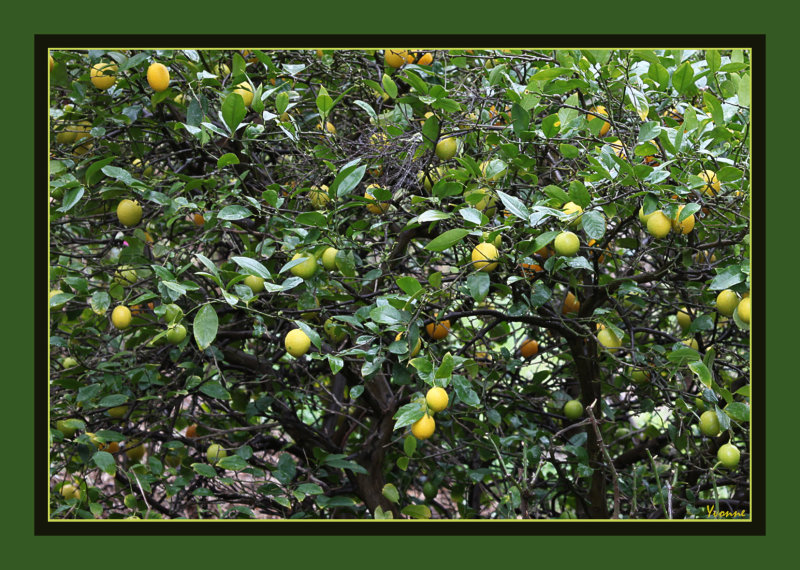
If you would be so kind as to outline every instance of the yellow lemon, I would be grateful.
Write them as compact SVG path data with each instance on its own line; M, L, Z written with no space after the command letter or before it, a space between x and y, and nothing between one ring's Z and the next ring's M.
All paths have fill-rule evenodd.
M426 394L426 401L430 410L434 412L439 412L447 408L449 401L448 393L442 387L431 387Z
M391 67L396 68L403 66L407 62L408 52L407 50L391 49L387 49L384 53L384 59L385 63Z
M598 115L609 116L604 106L591 107L590 111ZM610 128L610 123L603 121L603 124L600 130L599 134L601 137L606 135ZM589 114L587 120L591 121L598 118L595 115Z
M128 307L123 305L117 305L112 312L111 318L113 326L121 331L130 327L132 315Z
M653 236L657 238L662 238L668 235L671 229L671 221L665 216L661 210L652 213L647 222L647 231Z
M741 300L738 305L737 312L740 319L745 323L750 324L751 312L751 301L750 297L746 297Z
M141 221L142 215L142 208L137 201L125 199L119 203L116 211L118 219L124 226L129 227L136 225Z
M296 358L304 355L309 350L311 342L310 339L302 329L294 329L287 333L284 342L287 352Z
M380 215L387 212L389 208L390 204L387 202L379 202L377 203L368 203L366 206L369 212ZM374 188L379 188L379 185L375 184L370 184L367 188L367 190L364 195L365 198L369 200L375 200L374 196L370 194L369 189Z
M684 206L680 205L675 217L672 221L672 229L677 233L688 234L693 230L695 223L695 218L694 214L689 215L687 218L682 221L679 221L680 214Z
M457 148L457 142L455 137L448 137L440 140L435 147L435 152L438 158L443 161L449 160L455 156Z
M716 308L719 313L725 316L732 316L734 311L739 303L739 298L735 292L727 288L719 293L716 299Z
M153 90L157 92L163 92L168 88L170 81L169 69L161 63L155 62L149 66L146 74L148 83Z
M702 193L713 196L720 191L720 183L715 172L710 170L705 170L699 174L699 177L703 179L706 184L702 188Z
M435 430L435 421L430 415L426 414L425 416L413 424L411 428L412 433L417 439L422 440L430 438L433 434Z
M245 80L237 85L233 92L238 94L242 97L245 107L250 107L254 96L253 86Z
M486 272L490 272L494 270L498 264L496 261L499 257L499 253L497 249L493 244L484 242L479 244L472 250L471 257L475 269Z
M105 90L111 87L115 83L116 79L115 75L118 69L117 64L102 62L98 62L90 69L90 76L92 84L97 88L101 90Z

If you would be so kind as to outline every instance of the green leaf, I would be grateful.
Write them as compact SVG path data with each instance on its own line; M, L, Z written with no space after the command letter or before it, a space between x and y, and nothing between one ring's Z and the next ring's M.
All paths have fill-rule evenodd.
M680 348L669 353L668 358L669 361L680 366L685 365L691 362L700 361L700 354L692 348L687 347L685 348Z
M449 248L462 240L465 236L469 234L469 230L463 229L452 229L436 237L427 244L424 249L429 251L440 252Z
M457 375L453 375L452 378L453 384L456 394L461 401L472 407L480 407L481 404L480 399L475 391L471 387L469 379L463 376Z
M297 491L298 491L306 495L319 495L324 493L322 487L317 484L311 483L304 483L297 486Z
M638 138L638 142L644 142L652 140L656 138L661 134L662 130L661 126L656 122L647 122L642 125L639 130Z
M210 304L205 304L198 312L193 322L193 333L197 344L201 351L209 347L216 337L218 329L218 317L214 309Z
M488 294L491 283L491 280L489 274L485 272L478 271L470 274L467 278L467 286L470 292L470 294L476 301L480 302L484 300Z
M109 294L105 291L95 291L92 296L90 302L93 312L99 315L104 315L108 309L110 305L110 298Z
M331 190L337 197L341 197L350 193L362 180L366 171L366 165L358 166L359 159L356 159L342 168L339 172L334 180L331 184Z
M418 75L412 70L406 69L404 71L405 79L409 84L412 87L420 94L425 95L428 93L428 84Z
M407 294L412 296L422 289L422 286L416 278L409 276L404 276L396 279L396 283L401 290Z
M569 159L573 159L578 157L580 153L578 148L570 144L563 143L559 145L559 151L565 158Z
M541 189L545 194L563 204L571 200L568 195L565 191L559 187L554 185L549 185Z
M712 73L720 69L721 62L721 58L720 54L718 50L713 49L705 51L706 59L709 68Z
M320 86L319 92L316 101L316 105L319 112L322 116L327 116L333 106L333 101L324 86Z
M238 256L231 257L231 259L249 274L257 276L269 280L271 277L269 270L256 260L251 258Z
M244 459L237 455L231 455L222 458L217 461L216 466L223 469L235 471L239 471L250 466L248 464Z
M408 505L402 509L401 513L406 515L414 519L430 519L431 515L431 510L425 505Z
M103 451L97 451L92 457L92 462L104 472L112 476L114 476L116 472L116 465L113 454Z
M228 165L234 165L240 163L239 159L235 154L231 153L226 153L219 158L217 164L217 168L222 168Z
M367 470L359 464L355 462L339 458L338 457L331 459L332 455L325 459L325 464L332 467L346 469L351 471L355 473L368 474Z
M739 402L732 402L725 407L723 411L732 419L741 422L750 422L750 409L745 403Z
M229 128L231 134L233 134L246 115L247 111L242 97L237 93L231 93L225 97L222 106L222 113L223 119Z
M694 86L694 72L690 63L685 61L673 74L672 79L673 87L681 94L686 96Z
M56 210L62 212L67 212L77 204L85 193L84 186L77 186L79 187L72 188L66 192L62 200L62 206Z
M404 451L406 455L410 457L413 456L417 446L417 440L414 436L410 435L404 439Z
M444 356L440 365L437 369L435 375L435 379L439 380L444 379L448 379L450 378L455 367L455 361L450 352L447 352Z
M279 115L283 114L286 110L288 106L289 102L289 93L284 91L276 95L276 113Z
M388 94L390 98L394 99L397 97L398 91L397 87L394 81L388 75L384 73L382 79L382 85L386 93Z
M592 210L584 213L581 217L581 225L586 234L590 239L594 239L599 242L605 234L606 226L605 220L603 214L596 210Z
M506 209L515 216L523 220L527 221L530 215L529 211L522 201L515 197L498 190L497 193Z
M114 407L119 406L123 404L128 401L128 396L121 394L114 394L103 397L98 403L98 406L103 407Z
M708 91L703 92L703 99L709 110L715 124L722 126L725 124L723 110L720 101L712 94Z
M382 495L388 500L393 503L399 503L399 493L396 487L392 483L388 483L384 485L382 491Z
M553 68L546 68L539 71L531 77L531 81L544 81L552 79L560 76L572 74L571 70L559 67Z
M730 288L734 285L745 281L747 277L746 274L741 271L741 266L737 264L738 265L730 265L718 271L717 275L712 281L709 286L709 290L722 290Z
M227 206L222 208L217 215L218 219L232 221L247 218L253 215L246 207L235 205Z
M400 311L390 305L383 305L373 308L370 312L370 318L375 322L380 324L393 325L408 322L409 318L408 314Z
M216 477L217 473L213 467L207 464L203 463L193 463L191 466L194 471L203 477L212 478Z
M515 134L520 135L524 132L529 130L531 118L530 113L520 105L517 102L512 105L511 113L512 123Z
M199 391L208 396L215 399L230 400L232 398L229 392L219 382L213 381L208 381L199 386Z
M113 156L95 162L90 165L86 170L84 178L87 185L91 186L97 182L102 177L96 174L105 166L113 162L114 158Z
M737 181L743 177L743 173L740 169L730 166L725 166L720 169L717 173L717 178L720 180L718 181L727 183Z
M413 402L403 406L394 414L393 419L396 419L393 430L396 430L412 424L421 419L426 413L426 407L417 402Z
M108 176L118 181L123 183L129 187L137 182L127 170L109 165L101 168L101 171Z
M438 140L440 128L439 120L434 114L425 120L422 128L423 146L431 150L435 148L436 141Z
M295 218L295 222L299 225L304 225L323 228L328 226L328 220L325 215L317 211L313 211L309 212L304 212L300 214Z
M569 196L572 201L583 208L585 208L591 203L591 196L583 183L578 180L570 182L569 189Z
M711 373L704 363L699 360L689 363L689 367L694 373L698 378L702 384L708 388L711 388L712 380Z

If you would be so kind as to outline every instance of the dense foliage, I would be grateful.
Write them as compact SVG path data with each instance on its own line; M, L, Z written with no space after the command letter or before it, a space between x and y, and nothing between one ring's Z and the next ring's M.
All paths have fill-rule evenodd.
M707 518L710 509L749 516L749 57L745 51L657 50L250 51L55 51L50 74L50 313L51 517L56 518L513 518ZM428 410L425 395L432 386L443 387L449 398L443 411Z

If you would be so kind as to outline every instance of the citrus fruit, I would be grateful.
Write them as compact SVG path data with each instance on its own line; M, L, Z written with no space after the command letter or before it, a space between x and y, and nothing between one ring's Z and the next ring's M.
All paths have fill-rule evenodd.
M445 320L440 322L433 322L426 325L426 331L431 338L435 340L439 340L445 338L449 334L451 327L449 320Z
M652 213L647 222L647 231L653 236L657 238L662 238L668 235L671 229L671 222L664 214L661 210L659 210Z
M429 52L424 54L418 59L416 63L421 66L427 66L431 64L433 60L433 55Z
M347 337L347 330L343 327L332 318L328 318L325 322L323 326L324 331L331 341L338 344Z
M384 53L384 59L385 63L391 67L396 68L403 66L407 62L408 52L407 50L393 49L387 49Z
M638 214L639 219L643 226L647 226L648 221L650 218L655 212L655 211L650 213L650 214L645 215L643 207L640 207Z
M621 339L611 330L606 328L599 331L597 335L597 339L600 344L604 347L610 350L615 350L619 348L622 344Z
M146 449L144 444L143 444L137 440L131 440L125 447L125 453L128 459L135 462L140 461L144 457Z
M557 235L554 241L554 246L555 250L558 255L570 257L576 255L580 247L580 241L577 235L570 231L566 231Z
M745 297L738 303L737 313L740 319L745 323L750 324L751 312L751 301L750 297Z
M126 329L130 326L132 317L129 308L123 305L117 305L112 312L111 319L114 327L120 330Z
M436 144L435 153L440 160L445 161L451 159L456 154L457 148L456 137L446 137L448 138L443 138Z
M608 116L607 112L604 106L591 107L590 111L599 115ZM599 134L601 137L606 135L610 128L610 123L603 121L603 124L599 132ZM589 114L587 120L590 121L596 119L600 120L595 115Z
M125 405L113 407L107 410L108 415L112 418L116 419L120 419L124 417L128 413L129 406Z
M692 322L691 317L685 307L678 311L676 315L677 321L680 327L684 330L688 329Z
M374 214L382 214L389 210L389 202L381 202L375 203L373 202L366 205L368 211ZM370 200L375 200L374 196L369 192L369 189L374 188L379 188L379 185L375 184L370 184L367 188L367 190L364 195L364 198Z
M325 269L331 271L337 269L336 262L336 256L338 252L338 249L331 247L329 247L323 251L322 258L322 262Z
M169 69L161 63L155 62L149 66L146 74L148 83L153 90L157 92L163 92L168 88L170 81Z
M740 458L740 452L737 447L727 442L718 449L717 456L718 461L726 468L731 469L738 465Z
M77 431L77 427L73 427L69 420L58 420L56 423L56 428L63 433L64 437L72 437Z
M567 402L564 406L564 414L568 419L573 420L580 418L583 414L583 407L580 401L574 399Z
M472 188L465 191L463 195L465 199L471 196L481 196L474 204L472 199L467 201L467 204L476 209L485 212L488 217L493 217L496 211L496 205L497 196L489 189L484 187L482 188Z
M264 280L262 277L253 275L248 275L242 282L251 289L253 293L258 293L264 290Z
M211 444L207 449L206 456L209 463L214 464L218 463L220 459L221 459L227 456L227 452L221 445L217 444Z
M572 292L568 292L566 297L562 306L562 314L574 313L579 311L580 307L580 303Z
M238 94L242 97L245 107L250 107L253 100L254 94L253 87L248 81L243 81L237 85L233 92Z
M104 62L99 62L92 66L90 73L90 78L93 85L100 90L105 90L111 87L116 81L115 73L117 72L118 68L116 64Z
M699 429L704 436L715 437L720 433L720 424L716 412L710 410L702 413L699 422Z
M649 373L643 370L636 369L631 372L631 377L634 383L641 384L649 381L650 377Z
M498 264L496 260L499 258L499 253L497 249L493 244L484 242L479 244L472 249L471 257L474 268L480 271L489 272L493 271L497 266Z
M734 311L740 302L736 293L729 289L725 289L718 294L716 300L716 308L719 313L725 316L732 316Z
M60 490L61 495L66 499L70 499L74 498L80 500L81 496L80 490L76 486L72 484L67 483L62 486Z
M701 189L703 193L708 195L713 196L720 191L720 183L715 172L710 170L704 170L698 176L705 181L705 185Z
M321 185L320 187L314 186L311 187L308 192L308 197L310 201L315 209L324 209L331 200L328 191L329 189L327 185Z
M447 392L442 387L431 387L426 394L426 401L430 410L434 412L439 412L447 408L449 400Z
M118 205L116 212L119 220L124 226L129 227L136 225L142 220L142 208L137 201L127 199L123 199Z
M535 356L538 352L539 347L537 341L532 339L528 339L524 341L520 347L520 352L523 358L527 359Z
M293 329L287 333L284 341L285 347L288 353L297 358L305 354L309 350L311 343L310 339L302 329Z
M187 334L187 330L185 326L179 323L177 324L173 324L169 326L167 331L166 336L168 342L173 345L177 345L181 343L185 338Z
M566 214L575 217L570 223L571 226L576 227L579 223L583 209L577 204L573 202L568 202L562 207L562 211Z
M414 358L419 352L421 348L421 339L418 338L415 346L413 350L412 349L409 355L409 358ZM395 341L399 341L404 337L403 333L398 333L395 338Z
M413 424L412 425L411 429L413 436L420 440L428 439L432 436L435 430L435 422L432 416L426 414L425 416Z
M317 267L317 262L316 258L313 254L297 253L292 258L292 260L296 260L305 257L306 260L297 265L293 266L290 270L293 275L306 279L310 278L316 273Z
M693 213L687 217L682 221L679 221L680 214L684 206L680 205L674 219L672 221L672 229L677 233L687 234L691 232L695 225L695 217Z

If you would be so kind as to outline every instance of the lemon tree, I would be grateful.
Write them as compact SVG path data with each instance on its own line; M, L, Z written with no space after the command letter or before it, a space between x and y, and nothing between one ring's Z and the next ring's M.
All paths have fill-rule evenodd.
M55 518L131 517L282 518L692 518L704 515L706 505L736 496L748 511L750 454L750 331L763 325L758 303L752 314L750 271L750 54L744 50L440 49L397 47L354 49L149 49L103 46L96 49L54 50L49 86L49 344L51 514ZM662 494L667 479L672 487L668 509Z

